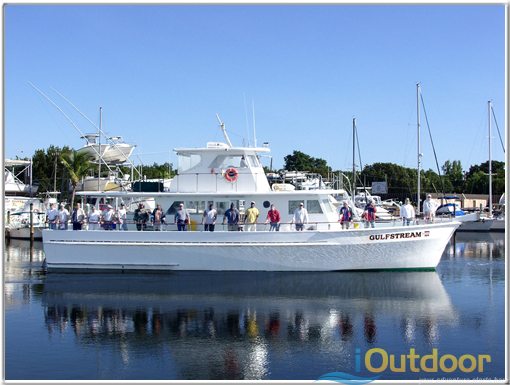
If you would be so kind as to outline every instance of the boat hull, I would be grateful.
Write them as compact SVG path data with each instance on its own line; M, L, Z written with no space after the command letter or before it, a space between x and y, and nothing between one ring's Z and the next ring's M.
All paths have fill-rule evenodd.
M43 242L48 270L86 270L90 269L111 270L202 270L225 271L328 271L351 270L416 269L434 269L438 264L444 249L459 223L451 223L340 231L234 232L120 231L43 231Z
M21 227L17 228L6 228L6 234L8 238L13 239L17 239L30 240L31 238L31 232L29 227ZM42 235L43 227L34 227L34 234L33 239L36 240L42 240Z

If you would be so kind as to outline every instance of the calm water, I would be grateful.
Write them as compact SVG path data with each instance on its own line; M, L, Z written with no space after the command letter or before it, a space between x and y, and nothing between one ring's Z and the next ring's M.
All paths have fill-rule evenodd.
M31 252L28 241L10 241L4 252L5 374L6 380L101 380L216 379L315 380L326 373L341 372L367 377L378 375L380 380L397 379L486 378L504 378L505 239L503 234L465 234L458 234L446 249L437 272L237 273L188 272L165 274L42 274L40 266L44 257L41 244L37 242ZM463 355L491 355L491 362L485 362L483 372L469 360L462 361L464 370L425 372L416 360L414 364L420 371L412 371L410 362L405 362L405 373L384 366L383 354L396 356L396 368L401 367L400 354L409 354L412 348L420 356L429 355L437 348L438 360L450 353L456 361ZM365 364L366 355L375 348L368 364L383 372L374 374ZM443 367L449 369L454 361L446 360Z

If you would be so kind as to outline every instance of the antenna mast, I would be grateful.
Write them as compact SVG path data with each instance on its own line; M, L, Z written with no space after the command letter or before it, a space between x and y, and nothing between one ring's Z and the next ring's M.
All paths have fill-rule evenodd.
M355 151L356 131L356 119L354 116L353 121L353 167L352 171L353 175L352 192L352 196L353 202L354 204L354 201L356 193L356 170Z
M416 214L419 215L420 213L420 208L421 184L420 176L421 168L421 160L422 154L421 154L420 131L420 112L419 103L420 87L420 83L416 83L417 91L417 102L416 100L417 106L417 210Z
M489 216L491 219L492 215L492 162L491 141L492 128L491 125L491 113L492 105L491 107L491 102L489 99L488 104L488 125L489 137L488 141L489 145L489 165L488 163L489 171Z
M232 147L232 144L230 140L226 131L225 125L223 121L220 118L218 113L216 113L216 116L220 125L220 127L224 136L226 142L229 147Z

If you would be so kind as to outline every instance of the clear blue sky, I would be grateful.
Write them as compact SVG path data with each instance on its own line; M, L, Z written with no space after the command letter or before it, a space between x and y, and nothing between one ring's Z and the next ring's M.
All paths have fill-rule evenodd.
M39 87L63 108L83 131L92 133L95 129L51 89L57 89L91 119L97 122L99 106L103 106L103 129L138 145L133 159L136 163L175 162L171 148L203 146L208 141L222 140L215 114L220 113L235 145L252 139L252 101L255 107L257 143L270 142L275 168L283 166L283 157L295 150L326 160L333 169L352 169L352 117L357 118L363 164L390 162L416 168L416 83L420 82L440 166L447 160L460 160L465 170L488 159L487 100L492 99L498 124L504 136L505 72L504 5L125 5L5 5L4 63L5 111L5 157L31 156L35 150L53 145L79 148L84 141L60 112L28 85L28 80ZM422 115L423 167L435 169L435 162ZM493 124L493 159L503 161L505 157Z

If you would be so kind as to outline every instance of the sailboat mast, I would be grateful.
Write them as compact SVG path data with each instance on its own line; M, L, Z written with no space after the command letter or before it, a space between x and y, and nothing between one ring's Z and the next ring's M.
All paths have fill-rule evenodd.
M488 140L489 146L489 183L489 217L492 217L492 162L491 141L491 134L492 136L491 127L491 111L492 109L491 102L489 99L488 104L488 126L489 136Z
M353 118L353 167L352 171L353 177L352 190L352 194L353 204L355 199L356 191L356 171L355 152L356 130L356 118Z
M102 161L101 144L102 121L102 107L100 107L99 110L99 118L98 139L98 148L99 152L98 173L98 190L96 191L101 191L100 185L101 181L100 179L101 175L101 165Z
M420 201L421 191L421 181L420 177L421 169L421 153L420 130L420 110L419 105L420 87L420 83L417 83L417 113L417 209L416 214L419 215L420 213L420 205L421 199Z

